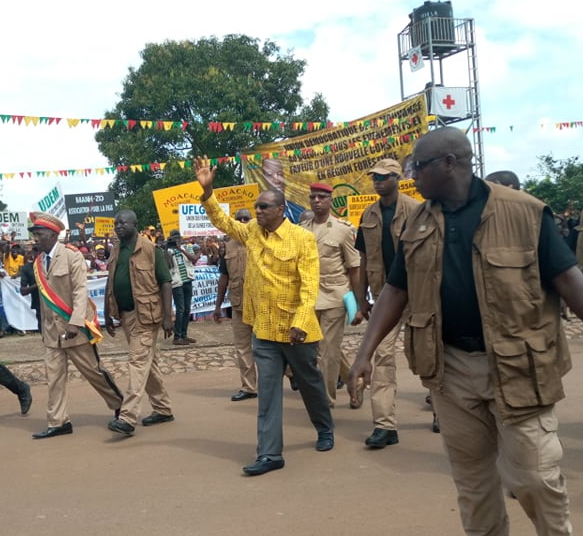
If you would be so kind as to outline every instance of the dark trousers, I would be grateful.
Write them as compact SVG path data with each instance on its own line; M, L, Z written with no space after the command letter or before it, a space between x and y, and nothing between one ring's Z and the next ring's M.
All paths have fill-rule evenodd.
M0 365L0 385L5 387L12 392L17 395L21 394L26 385L26 383L18 379L8 368L1 364Z
M332 431L334 427L322 374L317 365L317 343L311 343L295 345L259 339L253 336L253 351L258 373L258 406L257 429L258 440L257 453L258 457L265 456L273 460L282 459L283 443L282 419L283 413L283 378L286 365L289 365L297 382L303 401L311 421L318 432Z
M174 338L177 339L183 339L187 337L188 326L190 318L190 310L193 290L192 281L187 281L181 286L172 289L173 297L175 308L175 315Z

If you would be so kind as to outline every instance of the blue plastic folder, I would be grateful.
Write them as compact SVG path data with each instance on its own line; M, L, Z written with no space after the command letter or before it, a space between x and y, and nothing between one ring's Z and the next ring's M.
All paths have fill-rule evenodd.
M344 295L343 299L347 314L347 318L346 323L347 325L351 324L355 317L358 310L358 306L356 298L353 291L349 291Z

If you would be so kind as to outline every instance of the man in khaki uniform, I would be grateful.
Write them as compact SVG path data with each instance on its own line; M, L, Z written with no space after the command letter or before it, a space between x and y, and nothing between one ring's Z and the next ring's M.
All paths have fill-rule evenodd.
M344 335L346 312L344 297L359 281L360 257L354 246L355 229L349 222L335 218L330 214L333 188L326 183L315 183L310 186L310 206L314 214L313 218L300 224L306 229L312 232L316 238L320 262L320 277L319 290L316 306L316 312L323 335L318 346L318 361L324 377L330 408L335 406L338 377L346 383L352 362L342 350L341 346ZM362 316L353 322L360 323ZM359 405L352 405L356 409Z
M87 293L87 270L84 257L75 247L58 243L58 235L65 227L58 218L44 212L34 212L33 224L29 229L38 244L40 254L35 262L35 276L41 295L42 340L46 348L45 361L49 393L47 413L48 429L32 435L34 439L42 439L72 433L73 429L67 411L67 372L69 359L105 401L108 407L118 413L122 403L122 395L110 374L101 367L95 344L101 340L101 333L96 318L96 310Z
M252 326L242 322L243 306L243 288L245 276L246 260L246 246L236 240L232 239L225 242L225 254L219 265L220 276L218 283L217 299L213 316L213 320L218 323L221 315L221 307L228 287L230 301L232 309L232 322L233 338L241 380L241 389L231 397L231 401L241 401L246 399L257 398L257 373L252 351ZM251 219L251 212L247 209L239 209L235 215L235 220L247 224Z
M173 421L170 399L164 384L158 360L159 356L156 347L159 332L162 327L165 339L173 334L171 274L163 252L149 240L138 233L136 214L130 210L122 210L116 215L114 226L119 242L112 250L109 260L109 274L105 293L104 308L105 326L110 336L115 336L114 319L120 320L128 345L128 386L119 415L107 425L111 431L129 436L134 434L143 397L146 393L154 411L142 420L142 426L150 426Z
M366 293L369 286L375 303L383 287L394 256L400 233L407 216L419 203L413 199L398 192L398 183L403 177L401 165L393 159L382 159L369 172L376 192L381 199L366 209L362 216L357 235L356 246L361 256L361 278L356 294L361 314L368 319L372 306L366 299ZM374 428L373 434L364 441L371 448L382 448L399 442L398 436L395 403L397 387L395 352L395 345L401 326L400 321L377 347L374 356L374 370L371 391L371 400Z

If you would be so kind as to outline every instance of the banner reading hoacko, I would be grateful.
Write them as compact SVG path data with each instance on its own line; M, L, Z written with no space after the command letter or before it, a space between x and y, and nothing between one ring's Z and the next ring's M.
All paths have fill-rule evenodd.
M225 203L229 205L230 211L230 215L234 217L236 213L239 209L248 209L254 217L255 214L254 205L259 193L259 184L248 184L214 189L214 193L219 203Z
M179 220L179 205L186 205L199 204L203 190L197 180L189 183L154 191L153 196L164 235L168 236L173 229L180 229ZM256 183L248 185L239 185L215 189L214 193L219 203L229 204L231 217L241 208L248 208L254 216L254 204L259 194L259 187Z
M333 202L333 214L340 217L347 217L347 196L354 195L374 194L372 182L367 173L379 159L392 158L402 162L411 153L414 142L427 131L425 97L421 95L389 108L340 126L256 147L253 151L244 152L242 159L246 183L258 183L262 191L272 187L283 189L287 200L302 206L309 206L309 185L314 182L324 182L334 187ZM265 169L273 176L273 168L280 166L283 177L270 180L264 176L263 169L266 160Z
M114 226L115 218L104 217L96 216L94 219L94 232L97 237L113 236L114 230Z
M165 236L169 236L170 232L175 229L179 229L179 205L184 204L198 204L203 191L198 181L193 181L187 183L163 189L153 191L153 195L160 222Z

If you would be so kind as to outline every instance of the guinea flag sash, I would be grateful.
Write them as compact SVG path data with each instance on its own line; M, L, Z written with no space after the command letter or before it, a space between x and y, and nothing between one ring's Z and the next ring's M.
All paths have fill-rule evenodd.
M55 292L49 285L41 265L41 257L39 254L33 264L35 277L38 284L38 290L46 305L51 309L58 314L68 322L71 318L72 310ZM93 312L93 320L85 320L85 325L79 329L88 337L90 344L98 344L103 338L98 320L96 306L92 300L88 298L91 307Z

